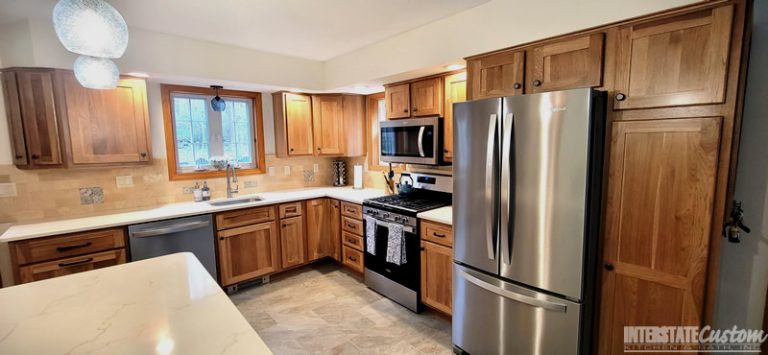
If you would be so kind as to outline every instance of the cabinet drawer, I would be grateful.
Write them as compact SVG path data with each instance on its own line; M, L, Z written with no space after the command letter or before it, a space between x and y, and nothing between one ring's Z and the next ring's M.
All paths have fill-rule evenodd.
M20 283L26 283L71 274L112 266L125 263L125 249L118 249L109 251L89 254L63 259L27 265L19 268L19 279Z
M302 208L303 202L296 202L292 203L283 204L279 205L279 218L286 218L300 216L302 215Z
M342 239L345 246L353 248L362 251L364 246L363 237L350 233L346 231L342 231Z
M267 222L275 219L275 210L274 206L266 206L232 211L220 213L216 215L217 230L221 230L236 227L252 224Z
M52 237L32 239L10 243L17 265L21 265L46 261L56 259L91 253L124 247L125 243L124 228L114 228Z
M362 206L360 205L350 203L346 202L341 202L342 211L342 215L361 220L362 218Z
M453 243L453 235L451 226L442 224L425 221L422 221L421 236L422 240L430 241L438 244L446 246L451 247Z
M363 221L356 220L345 216L342 219L342 230L350 232L359 235L363 235Z
M344 265L355 271L362 273L364 271L363 256L362 252L344 245L342 248L343 265Z

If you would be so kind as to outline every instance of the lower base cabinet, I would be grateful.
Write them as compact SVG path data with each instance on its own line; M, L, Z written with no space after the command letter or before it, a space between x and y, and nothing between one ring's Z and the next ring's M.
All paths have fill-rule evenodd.
M24 283L52 278L116 265L126 263L126 257L125 248L103 252L83 255L75 257L40 263L19 267L20 283Z
M280 245L282 264L282 268L287 268L305 264L307 261L306 237L304 225L304 219L302 215L297 217L288 218L280 220Z
M222 285L227 286L276 272L280 270L280 264L278 238L276 222L271 221L220 231L218 233L219 259L219 267Z
M424 221L421 227L421 303L449 315L452 315L452 288L453 279L452 226L440 224Z
M336 260L340 260L339 254L340 236L340 212L339 201L325 198L310 200L306 202L307 208L306 221L307 229L306 233L307 237L308 258L310 262L326 257L330 257Z

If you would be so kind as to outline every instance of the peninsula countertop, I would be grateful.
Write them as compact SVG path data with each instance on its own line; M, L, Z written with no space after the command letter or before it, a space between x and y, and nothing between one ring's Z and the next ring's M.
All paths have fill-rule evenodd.
M190 216L253 207L270 205L316 198L328 197L362 205L363 200L386 195L385 190L373 189L362 189L358 190L348 187L319 187L279 191L271 191L258 193L251 195L236 196L240 198L254 196L262 197L261 201L222 206L213 206L206 202L187 202L170 204L154 208L88 217L23 224L12 224L0 236L0 243L91 230Z
M443 207L419 213L417 216L418 218L449 225L452 225L452 205Z
M0 289L0 355L27 354L255 354L271 354L270 350L192 253L178 253L161 257Z

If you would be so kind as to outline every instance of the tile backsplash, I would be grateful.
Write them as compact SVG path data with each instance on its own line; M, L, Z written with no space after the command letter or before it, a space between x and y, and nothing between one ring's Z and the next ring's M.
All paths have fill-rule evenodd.
M16 184L16 196L0 198L0 222L28 222L44 220L82 217L148 208L176 202L192 201L192 194L184 194L184 189L195 185L195 180L169 181L165 159L156 159L151 166L115 168L93 168L21 170L12 165L0 165L0 176L4 181ZM268 154L266 158L266 166L290 166L290 170L305 172L301 174L270 176L266 174L240 176L240 195L252 194L265 191L317 186L329 186L331 182L331 158L302 158L280 159ZM212 198L224 198L226 194L226 182L224 177L207 179L208 186L212 189ZM314 173L313 164L319 164L319 171ZM128 179L132 180L130 184L125 183ZM119 188L117 176L121 181ZM307 171L313 173L308 176Z

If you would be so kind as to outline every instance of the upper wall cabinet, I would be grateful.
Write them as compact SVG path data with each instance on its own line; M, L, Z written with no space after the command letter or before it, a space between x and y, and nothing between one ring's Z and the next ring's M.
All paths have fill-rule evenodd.
M453 104L457 102L461 102L466 100L467 75L466 72L461 72L446 76L444 79L445 88L444 93L445 98L443 128L444 145L443 156L444 161L452 162L453 148L452 139L453 133L453 124L452 120L453 116Z
M468 60L467 64L468 68L467 87L467 98L473 100L496 97L510 96L523 94L525 51L506 51L480 58Z
M616 87L614 109L631 109L686 105L724 103L733 11L734 6L730 5L652 22L632 25L620 29L616 71Z
M283 158L293 156L314 155L314 149L312 127L312 101L311 96L284 92L273 93L273 105L275 124L275 132L276 152L277 156Z
M526 92L531 93L586 87L596 87L602 85L604 33L598 33L590 35L562 40L537 46L528 51L527 76L527 83Z
M387 113L386 115L388 119L405 118L410 117L410 84L406 83L385 87L385 104Z
M114 90L95 90L84 88L76 79L73 73L66 72L61 74L66 104L66 114L71 147L72 163L76 165L99 163L130 163L150 160L149 152L151 144L149 134L149 121L146 102L146 84L144 80L132 78L123 78Z
M39 68L22 68L3 70L3 88L12 144L14 163L21 168L47 168L73 166L108 165L120 165L150 162L150 138L145 83L142 79L123 78L117 89L111 90L86 89L79 84L70 71Z
M359 95L324 94L320 95L308 95L285 92L278 92L273 94L276 155L281 158L312 155L321 156L360 156L365 155L365 139L364 134L365 112L364 97Z
M316 155L329 155L333 156L342 155L344 151L344 140L343 111L343 99L341 95L321 95L312 97L313 114L312 118Z
M438 77L412 82L410 88L412 112L412 116L416 117L421 116L442 116L443 112L443 77Z

